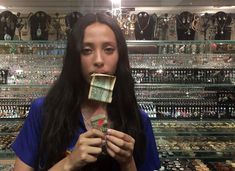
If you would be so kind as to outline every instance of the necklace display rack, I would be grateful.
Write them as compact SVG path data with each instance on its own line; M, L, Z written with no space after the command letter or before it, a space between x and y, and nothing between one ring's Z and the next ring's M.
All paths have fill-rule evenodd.
M154 21L150 15L146 12L139 12L137 15L137 19L135 23L135 36L137 40L151 40L153 37L154 25Z
M72 12L66 15L65 18L65 23L67 28L66 30L67 36L69 35L72 29L74 24L78 21L79 18L83 16L82 13L75 11L73 12Z
M21 18L21 14L19 11L16 16L17 16L16 30L15 35L15 36L19 36L17 38L18 40L22 40L21 35L21 31L24 26L22 16Z
M16 26L17 20L17 16L12 13L12 12L9 11L5 11L0 14L0 40L13 40L15 33Z
M176 22L177 34L178 40L194 40L195 38L195 30L192 29L192 23L194 19L194 15L191 13L187 11L185 11L176 16Z
M60 22L59 13L55 13L55 16L52 21L52 25L56 33L56 40L59 40L61 36L61 27Z
M215 40L230 40L231 38L231 29L230 25L232 21L232 19L231 15L228 14L222 11L220 11L216 13L213 16L213 23L216 28L215 36Z
M164 13L166 14L163 14L158 17L158 21L156 25L157 25L157 34L155 31L155 35L157 35L158 39L161 40L174 40L177 38L174 38L176 34L176 29L175 16L173 15L169 15L168 13Z
M208 36L208 32L207 34L209 27L210 29L211 23L210 24L211 20L211 15L207 13L205 13L201 18L202 21L201 22L202 26L201 24L204 40L205 40L209 39L207 38Z
M37 12L29 18L30 28L31 39L34 40L48 40L48 34L49 26L51 19L51 17L49 15L42 11L39 11Z
M153 38L151 39L155 40L159 40L159 35L158 32L159 34L158 29L159 31L158 27L159 23L159 19L156 13L153 13L151 17L152 17L154 23L153 30Z

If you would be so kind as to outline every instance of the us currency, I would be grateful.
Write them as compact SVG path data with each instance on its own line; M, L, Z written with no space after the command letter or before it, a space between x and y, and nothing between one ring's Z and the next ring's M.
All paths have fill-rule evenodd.
M116 77L112 75L102 74L97 74L95 73L91 75L92 79L91 81L91 85L93 85L97 87L100 87L104 89L113 90L115 84L116 78Z
M93 116L91 119L91 123L92 127L101 131L104 133L107 133L107 127L108 123L106 115L102 114L100 114ZM107 143L105 138L105 142L102 145L102 154L105 155L107 154L107 149L106 147Z
M114 86L115 85L116 77L111 75L103 74L91 74L92 78L89 92L88 97L88 99L92 99L98 101L104 102L107 103L111 103L112 99L112 95Z
M91 124L93 128L98 129L105 133L107 132L107 123L108 125L107 117L103 114L99 114L94 116L91 118Z

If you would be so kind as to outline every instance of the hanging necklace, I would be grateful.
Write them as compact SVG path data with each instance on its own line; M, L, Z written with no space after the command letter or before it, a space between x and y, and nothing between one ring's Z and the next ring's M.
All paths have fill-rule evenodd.
M146 30L149 25L150 19L150 15L149 17L145 12L144 17L147 17L148 16L148 20L146 24L143 28L141 28L139 18L143 18L142 17L142 13L141 15L140 13L138 18L137 16L137 20L138 26L140 30L140 34L142 34L143 35L145 28Z
M181 26L186 30L188 31L184 32L186 33L184 34L191 35L191 23L192 25L190 16L184 17L184 15L182 19L180 19L180 16L178 16L176 17L178 22L179 22L180 26Z
M220 17L217 18L217 23L220 30L220 34L224 34L224 28L225 28L228 17L227 15L222 18ZM225 22L220 22L223 21Z
M36 32L37 37L40 37L42 35L42 31L40 26L40 22L39 24Z

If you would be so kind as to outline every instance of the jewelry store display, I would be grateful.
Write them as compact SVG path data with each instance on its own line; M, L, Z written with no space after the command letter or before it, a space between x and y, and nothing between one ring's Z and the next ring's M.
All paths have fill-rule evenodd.
M203 40L207 40L211 38L207 37L210 35L208 35L209 31L209 27L213 26L212 25L211 20L211 15L207 13L206 13L200 18L201 20L201 30L203 34Z
M135 15L134 13L130 15L130 21L129 28L130 36L130 40L135 40L135 23L137 20L137 18L136 13Z
M0 84L7 84L7 82L8 70L6 69L0 69Z
M138 17L137 21L138 27L140 30L140 34L143 34L145 29L149 26L150 19L150 15L149 17L147 13L141 14L142 13L138 14L138 15L137 19ZM148 22L146 23L145 24L142 28L140 25L141 23L141 19L139 19L143 17L142 16L148 19L146 21Z
M17 16L17 20L15 34L15 38L18 40L22 40L21 35L21 31L24 25L23 23L23 19L21 17L21 13L19 12L15 15Z
M133 39L134 35L133 34L134 30L133 25L136 20L136 18L135 14L130 15L129 13L120 13L119 15L118 13L117 20L119 25L122 31L125 36L126 39L131 39L131 36Z
M195 31L196 30L192 29L192 23L194 19L194 15L191 13L187 11L185 11L176 16L177 30L178 41L179 40L194 40L195 36Z
M55 15L55 19L54 17L52 22L54 23L52 25L56 33L56 40L60 40L62 36L62 29L60 23L59 13L56 13Z
M0 13L0 40L13 40L13 38L15 34L16 25L17 21L17 16L12 13L13 12L7 11L3 11L5 12Z
M154 21L152 20L150 15L146 12L139 12L137 15L137 20L135 24L135 36L137 40L151 40L152 38L153 31L154 27Z
M231 34L231 27L229 27L232 21L232 19L230 15L222 11L220 11L213 15L213 18L214 24L216 28L215 36L215 40L230 40Z
M110 12L106 14L116 18L127 41L131 71L135 88L136 99L141 109L146 112L151 120L162 166L160 170L183 171L210 170L214 171L235 170L235 62L235 40L230 40L235 32L232 26L234 19L234 14L221 11L214 13L194 13L194 11L162 11L161 13L157 10L142 11L142 9L136 8L134 9L120 10L115 17ZM0 158L15 159L10 147L22 126L30 110L30 105L33 100L46 94L53 83L58 79L62 66L63 57L66 52L66 39L73 26L84 13L79 12L63 13L48 13L41 11L36 12L12 14L8 11L0 13L0 40ZM2 164L0 159L0 170L9 170L14 167L10 164ZM92 127L90 119L83 116L84 122L88 127Z
M158 17L156 13L153 13L155 14L151 14L153 15L151 16L154 22L153 36L153 40L159 40L158 29Z
M71 31L73 26L82 15L83 17L82 13L75 11L76 12L72 12L66 15L65 18L65 23L67 28L66 29L67 36Z
M23 27L21 29L19 34L20 40L25 40L23 41L30 40L31 40L31 35L30 31L31 33L30 29L31 31L29 20L33 14L33 13L30 12L30 13L26 15L27 16L21 18L22 20Z
M48 33L49 25L51 21L51 17L46 13L42 11L38 11L29 18L30 28L31 39L34 40L48 40Z

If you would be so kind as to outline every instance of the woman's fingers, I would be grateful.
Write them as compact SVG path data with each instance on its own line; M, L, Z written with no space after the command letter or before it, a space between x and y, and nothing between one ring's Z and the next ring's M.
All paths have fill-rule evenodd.
M103 134L100 130L92 129L88 131L80 135L80 136L75 146L78 147L82 145L98 146L100 146L102 143L102 139L105 139L104 132Z
M130 153L129 151L125 150L114 144L109 141L108 140L106 144L108 148L108 149L112 151L111 154L112 158L113 157L117 154L123 156L129 157Z
M109 142L111 142L117 146L118 147L123 148L121 149L125 149L129 150L127 149L133 150L133 143L128 141L124 141L124 140L111 135L107 135L106 138Z
M133 138L127 134L126 134L122 132L111 129L108 130L108 135L106 136L107 140L111 141L111 142L119 147L123 147L121 148L126 149L129 150L127 149L133 150L135 141L134 138Z
M120 163L125 163L131 161L133 153L135 141L134 138L133 138L127 134L126 134L122 132L111 129L110 130L109 128L108 133L106 136L106 143L107 151L110 156L114 158Z
M78 142L78 145L86 144L87 145L97 146L101 146L102 144L102 139L100 138L82 138L84 139L80 139Z
M121 162L125 162L126 160L127 159L123 157L119 155L118 155L109 148L107 148L107 151L110 156L114 158L118 161Z
M103 132L97 129L92 129L90 130L89 130L86 132L80 135L80 136L88 138L97 137L104 138L105 136Z
M134 143L135 141L131 136L122 132L112 129L108 129L107 133L108 131L108 135L112 135L125 141L131 142Z
M103 133L102 132L98 130L92 129L80 135L76 143L75 147L69 157L71 160L74 166L74 168L81 168L85 166L85 165L89 163L94 162L97 160L97 156L102 153L102 145L105 137Z
M100 154L102 152L102 148L100 147L85 146L82 146L80 149L81 152L83 153L96 154Z

